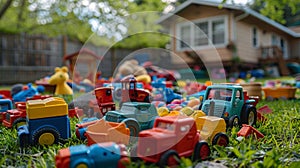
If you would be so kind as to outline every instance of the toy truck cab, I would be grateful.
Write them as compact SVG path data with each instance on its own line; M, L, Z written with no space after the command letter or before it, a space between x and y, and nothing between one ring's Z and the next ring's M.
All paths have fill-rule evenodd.
M152 128L155 119L158 115L156 109L154 105L150 103L138 102L127 102L125 103L124 103L119 111L110 111L106 113L105 118L106 121L115 122L124 122L126 125L130 130L130 135L133 136L137 137L140 130L143 130Z
M2 123L2 125L6 127L11 128L14 126L18 127L18 126L27 124L26 123L26 103L24 102L17 102L15 103L16 109L8 110L7 111L5 117L5 118Z
M141 89L138 89L136 85L137 85L137 82L134 76L130 75L125 77L121 80L122 88L122 96L121 103L130 101L137 102L150 102L150 95L149 91Z
M257 116L255 105L254 107L255 100L251 99L247 99L245 98L242 86L237 85L223 84L217 85L212 85L207 88L201 107L201 110L207 114L205 115L215 116L219 117L224 118L228 125L227 126L231 127L235 125L247 124L252 125L256 124L256 114Z
M12 101L9 99L0 99L0 122L1 122L5 119L5 115L7 110L11 110L13 108Z
M96 99L89 102L90 112L89 116L94 116L98 118L102 118L108 111L115 110L115 104L113 100L112 92L112 88L110 87L99 87L94 90L94 93L96 97Z
M49 98L42 100L30 100L26 102L26 109L27 113L26 120L26 125L20 126L18 129L18 137L21 148L30 145L38 145L36 144L45 145L51 145L58 142L63 139L63 140L67 139L71 136L70 127L70 122L68 116L68 106L66 102L61 98L55 97L51 97L53 98Z
M125 145L121 144L112 143L111 141L106 143L94 144L90 146L82 145L73 146L59 150L55 158L56 162L56 167L59 168L79 168L83 167L96 168L100 167L111 168L125 168L126 163L129 163L128 155L126 149Z
M188 157L192 156L194 161L199 159L203 160L207 158L210 154L210 150L208 144L203 141L199 142L200 135L197 130L195 122L193 118L181 116L167 116L165 117L161 117L156 119L153 128L149 130L144 130L139 133L139 138L137 146L133 150L132 156L136 155L143 160L147 162L158 163L160 167L169 166L178 164L175 158L179 159L179 157Z

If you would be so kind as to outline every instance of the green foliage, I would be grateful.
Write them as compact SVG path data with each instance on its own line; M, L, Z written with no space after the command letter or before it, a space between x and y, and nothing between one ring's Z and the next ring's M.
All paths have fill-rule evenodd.
M149 15L144 15L143 18L133 19L129 17L137 16L131 13L139 12L154 11L161 12L167 4L159 0L141 1L137 3L129 0L115 1L111 0L89 1L66 0L58 1L51 1L47 3L37 0L25 1L27 0L14 0L4 14L0 19L0 32L9 33L15 33L44 34L48 36L52 36L65 35L72 39L77 39L83 42L87 41L89 39L91 43L98 45L103 45L107 46L116 41L116 35L122 35L126 40L125 42L132 48L138 48L142 46L141 44L148 46L152 46L152 41L142 36L135 37L131 35L148 30L155 31L157 32L160 28L157 24L152 24L160 17L157 13ZM165 38L161 38L158 35L155 42L159 41L157 46L162 46L161 43L166 43ZM0 10L4 5L4 1L0 1ZM124 22L124 19L129 19L128 22ZM137 43L140 39L143 43ZM124 26L128 31L124 31ZM92 35L94 36L90 39L88 38ZM126 47L126 45L121 46L120 47Z

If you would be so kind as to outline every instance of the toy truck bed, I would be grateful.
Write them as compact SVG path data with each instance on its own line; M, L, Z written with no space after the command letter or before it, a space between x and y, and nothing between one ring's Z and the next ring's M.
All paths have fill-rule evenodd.
M268 99L275 99L273 98L277 99L282 98L287 99L291 99L295 98L296 89L298 88L292 87L283 87L277 88L263 87L262 90L263 90L265 94L265 98Z
M103 119L102 119L100 120L99 120L94 124L87 127L86 135L88 143L88 145L91 145L96 143L107 142L114 142L118 143L127 144L129 143L130 133L130 129L125 127L127 126L123 123L107 122Z

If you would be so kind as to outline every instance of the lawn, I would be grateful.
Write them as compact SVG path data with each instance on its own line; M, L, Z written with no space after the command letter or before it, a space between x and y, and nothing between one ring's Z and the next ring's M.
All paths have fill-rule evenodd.
M269 102L263 101L259 102L258 107L266 104L273 110L273 114L268 115L266 123L258 123L256 128L266 136L258 141L254 139L245 139L238 141L236 135L238 128L232 130L227 132L230 138L230 144L228 148L215 147L217 146L211 147L212 152L209 160L204 162L196 163L191 163L189 159L182 159L182 168L192 164L213 165L224 165L230 167L242 167L246 166L253 167L297 167L300 163L300 104L298 99L293 101L277 101ZM0 163L1 167L7 167L11 166L16 167L54 167L54 157L59 149L74 145L86 143L75 138L74 128L78 120L73 118L71 119L72 131L72 138L64 144L58 144L47 147L31 147L21 151L17 143L17 133L15 129L8 129L0 125ZM144 164L140 162L131 164L131 167L138 167Z

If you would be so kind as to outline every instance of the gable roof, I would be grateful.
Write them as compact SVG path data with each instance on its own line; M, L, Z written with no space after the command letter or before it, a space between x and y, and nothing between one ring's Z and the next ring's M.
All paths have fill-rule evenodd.
M240 5L225 4L221 4L217 2L208 1L204 0L190 0L186 1L177 7L176 8L172 13L169 13L161 17L158 21L158 23L161 23L173 16L175 14L183 10L187 7L194 4L199 5L210 6L214 7L218 7L222 6L222 8L237 10L241 11L267 23L267 24L271 25L284 32L294 37L300 37L300 33L297 33L284 26L273 20L267 17L262 15L248 7Z

